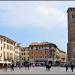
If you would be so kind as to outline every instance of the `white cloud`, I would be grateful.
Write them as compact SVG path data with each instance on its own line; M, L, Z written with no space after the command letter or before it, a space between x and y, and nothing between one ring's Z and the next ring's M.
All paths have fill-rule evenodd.
M38 8L37 6L37 13L35 14L38 14L39 18L37 21L40 21L37 23L41 23L41 25L43 25L50 26L48 25L53 26L58 26L56 25L62 26L62 24L65 25L66 21L66 16L65 12L63 12L61 11L56 8L48 7L43 6L39 6Z
M54 7L45 5L38 5L40 4L34 5L32 7L32 4L28 5L29 4L25 5L27 4L22 2L21 3L17 2L19 3L15 2L11 3L13 2L5 2L3 3L2 1L2 7L0 7L0 9L3 9L7 10L6 15L4 12L5 16L1 17L4 18L0 21L2 21L1 25L2 24L9 26L9 25L13 27L22 27L26 26L30 25L28 26L41 27L50 27L59 25L60 26L64 25L65 27L66 21L66 14L65 13L67 12L64 12Z

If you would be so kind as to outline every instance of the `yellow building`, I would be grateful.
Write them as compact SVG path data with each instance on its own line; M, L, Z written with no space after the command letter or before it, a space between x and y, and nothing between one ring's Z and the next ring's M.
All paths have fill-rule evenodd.
M61 62L66 62L67 58L67 56L66 52L62 51L60 51L60 56Z
M61 56L60 51L57 47L55 55L56 57L56 61L60 61L59 62L61 61Z
M2 35L0 35L0 63L5 63L6 62L6 63L11 63L12 62L12 59L16 63L16 58L15 55L19 54L19 52L17 53L15 52L16 50L17 49L18 52L19 50L17 46L18 45L17 42L14 41L10 39L8 37ZM16 48L17 47L17 48Z
M55 52L55 56L56 60L59 64L66 63L67 56L66 52L62 51L57 48Z
M26 61L29 61L29 47L22 47L21 50L20 55L20 59L22 63Z
M20 54L20 58L22 63L26 61L29 61L29 47L22 47L21 50Z

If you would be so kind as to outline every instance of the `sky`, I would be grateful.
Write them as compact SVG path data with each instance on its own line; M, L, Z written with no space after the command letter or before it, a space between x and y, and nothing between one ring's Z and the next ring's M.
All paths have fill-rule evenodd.
M0 1L0 35L3 35L8 37L19 43L21 43L21 46L27 46L33 42L50 42L55 44L59 47L58 48L64 51L67 51L68 36L68 32L67 15L67 9L70 7L75 7L75 1Z

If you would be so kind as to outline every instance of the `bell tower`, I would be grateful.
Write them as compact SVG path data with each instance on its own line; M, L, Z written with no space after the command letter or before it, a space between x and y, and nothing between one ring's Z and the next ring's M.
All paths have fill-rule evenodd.
M67 51L67 57L69 62L74 62L75 64L75 8L68 8L67 12L68 14L68 38Z

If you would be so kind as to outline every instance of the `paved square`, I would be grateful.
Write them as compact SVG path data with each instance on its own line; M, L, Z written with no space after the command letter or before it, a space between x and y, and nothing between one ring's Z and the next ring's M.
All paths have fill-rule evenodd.
M30 67L29 71L26 67L26 70L24 67L20 69L19 68L15 68L14 71L11 71L11 69L6 70L8 71L0 70L0 74L75 74L75 68L73 73L69 67L68 72L66 72L65 67L52 67L50 71L47 71L45 67L33 67L35 68L31 67Z

